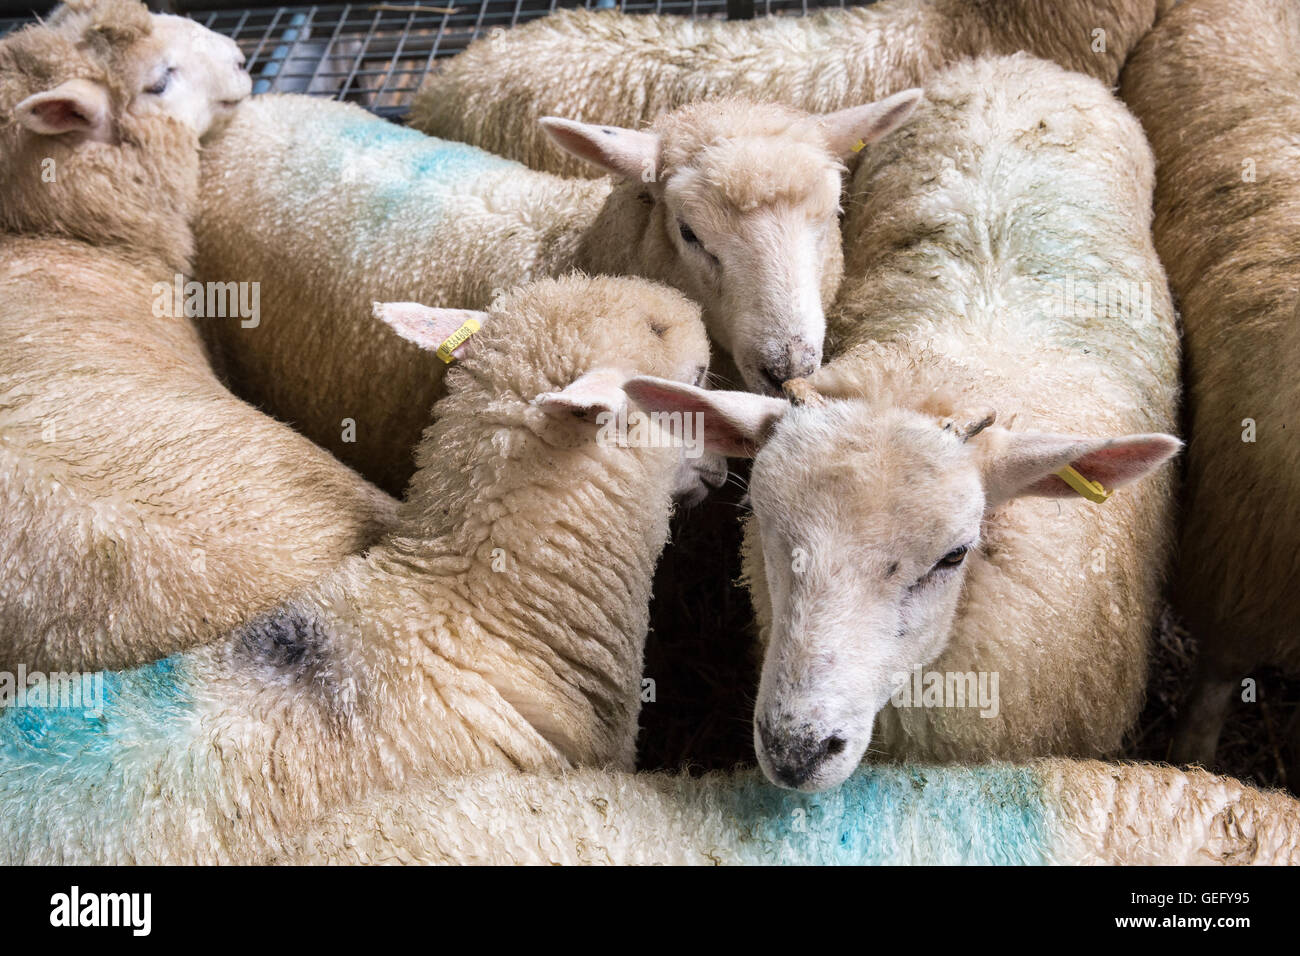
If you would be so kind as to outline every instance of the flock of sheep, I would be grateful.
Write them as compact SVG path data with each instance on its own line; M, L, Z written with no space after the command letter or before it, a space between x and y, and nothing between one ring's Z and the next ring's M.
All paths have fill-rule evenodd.
M1257 665L1300 669L1300 463L1294 225L1300 218L1300 1L885 0L868 8L739 23L570 10L480 41L430 76L404 129L347 104L292 94L253 97L236 45L182 18L151 14L136 0L74 0L0 42L0 674L103 671L103 701L93 714L48 703L0 709L0 862L648 862L1239 863L1300 862L1300 803L1195 769L1109 762L1141 708L1151 634L1169 581L1204 650L1174 759L1211 765L1227 706ZM687 776L633 774L651 589L674 509L725 480L728 458L752 458L742 553L763 659L752 722L757 771ZM897 703L900 685L922 672L995 678L993 709ZM249 315L208 315L211 285L259 290ZM607 422L650 412L647 441L601 441ZM674 429L695 417L704 424L697 455ZM189 280L209 283L190 310Z

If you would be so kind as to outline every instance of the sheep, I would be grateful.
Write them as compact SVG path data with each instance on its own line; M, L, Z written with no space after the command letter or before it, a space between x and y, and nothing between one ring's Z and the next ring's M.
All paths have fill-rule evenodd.
M0 382L0 675L132 666L211 639L371 542L394 522L397 503L305 439L233 397L215 376L193 322L157 311L160 295L188 272L193 240L186 222L197 205L199 136L219 125L250 86L236 45L180 17L150 16L139 2L68 3L44 25L28 26L0 42Z
M1169 553L1173 483L1169 468L1100 505L1107 492L1143 477L1177 451L1178 350L1173 308L1149 232L1153 163L1138 124L1101 83L1025 55L970 61L935 77L912 123L865 159L852 181L852 209L845 225L847 279L829 319L833 360L806 382L786 384L793 401L634 379L627 390L644 408L702 413L707 448L731 455L754 455L743 559L765 651L753 726L759 763L774 782L813 791L844 780L871 743L893 758L962 761L1113 753L1138 710L1145 683L1147 649ZM1057 474L1067 465L1079 491Z
M1146 129L1158 163L1154 224L1155 242L1181 306L1187 357L1189 447L1176 602L1198 641L1200 653L1193 689L1173 742L1172 760L1211 764L1226 711L1244 676L1262 664L1300 671L1300 541L1295 502L1300 499L1300 446L1294 420L1300 394L1294 370L1300 351L1295 292L1300 275L1292 253L1300 204L1300 174L1294 161L1295 131L1300 120L1300 80L1294 64L1300 45L1300 10L1294 2L1268 0L1241 6L1198 0L1182 4L1141 44L1124 76L1123 95ZM1288 777L1300 780L1300 745L1297 741Z
M715 773L702 777L611 773L588 769L557 775L490 771L382 793L330 814L290 838L268 862L299 864L665 864L1117 865L1300 864L1300 803L1280 792L1261 792L1231 779L1159 766L1051 759L1023 765L948 766L877 766L860 769L838 790L812 797L773 788L754 772Z
M651 575L668 530L671 486L690 445L682 427L635 418L620 383L637 371L697 382L707 369L708 343L697 308L675 291L637 279L572 277L535 283L505 294L487 314L390 303L377 311L405 335L435 349L472 318L481 328L453 353L457 360L420 449L420 466L391 535L216 642L138 669L107 674L92 719L49 702L0 711L0 860L118 862L249 860L276 849L276 839L342 801L439 774L497 767L536 770L585 765L632 768ZM603 415L621 416L629 431L619 436Z
M780 103L811 112L830 112L926 82L935 72L966 57L1025 50L1114 85L1128 52L1151 27L1161 0L1000 0L885 0L862 9L827 10L806 17L769 17L744 22L694 21L675 16L627 15L611 11L563 10L516 29L493 31L431 73L411 104L410 124L426 133L475 145L540 170L571 176L593 175L590 168L555 149L535 124L544 115L565 115L636 128L686 103L727 95Z
M782 379L810 373L820 361L825 313L840 280L841 254L837 218L845 156L903 122L921 95L913 89L884 101L819 117L736 101L682 109L642 132L550 119L549 134L620 181L571 181L535 172L463 145L440 141L382 121L351 105L290 96L253 97L204 156L203 208L197 224L200 273L210 279L259 281L268 320L255 328L216 322L207 327L239 393L287 421L395 495L401 493L412 471L411 455L442 384L439 360L383 331L369 317L368 302L383 297L480 309L501 287L578 268L588 272L638 275L670 283L702 303L714 341L733 356L748 387L777 392Z

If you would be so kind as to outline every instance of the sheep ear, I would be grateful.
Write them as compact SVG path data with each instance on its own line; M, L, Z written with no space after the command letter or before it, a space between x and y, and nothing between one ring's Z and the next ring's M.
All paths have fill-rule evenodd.
M111 139L112 127L111 106L107 90L101 85L85 79L73 79L49 90L29 96L15 107L15 117L18 123L36 134L53 136L68 133L80 133L92 141L106 142Z
M477 330L471 323L476 323L479 329L488 323L488 313L472 310L433 308L416 303L404 302L381 303L376 301L373 305L374 316L389 325L399 336L429 351L436 351L454 335L467 330L469 335L450 350L451 357L463 357L474 341L472 332Z
M597 125L555 117L542 117L539 122L550 138L566 151L613 174L631 179L644 179L647 172L654 175L659 153L659 137L655 134L618 127Z
M1015 497L1026 495L1062 498L1082 494L1056 474L1068 465L1084 479L1101 486L1104 493L1142 478L1179 451L1183 443L1168 434L1138 434L1106 439L1089 439L1036 432L1014 432L992 427L975 443L984 445L983 473L989 509Z
M789 410L789 404L783 400L737 391L707 390L674 381L644 376L631 378L625 385L626 392L637 404L649 411L663 411L703 415L701 433L706 451L734 457L753 457L766 441L775 425Z
M923 92L920 88L912 88L875 102L821 115L819 122L828 139L832 151L841 159L848 160L865 146L882 138L906 122L922 100Z
M623 387L627 375L614 369L595 369L584 374L560 391L540 394L531 403L552 417L597 423L597 417L602 414L618 414L626 405L627 397Z

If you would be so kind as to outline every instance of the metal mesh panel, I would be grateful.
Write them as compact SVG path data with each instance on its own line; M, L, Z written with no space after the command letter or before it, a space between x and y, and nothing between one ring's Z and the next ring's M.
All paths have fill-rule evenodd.
M436 58L454 55L479 36L541 17L560 7L616 8L615 0L485 0L445 3L422 0L415 2L276 7L196 11L187 14L213 30L233 38L245 52L257 92L296 92L354 101L382 115L400 118ZM618 7L628 13L663 13L706 19L748 15L751 7L747 0L624 0ZM790 13L801 14L818 7L856 5L852 0L757 0L752 5L754 15ZM22 24L26 19L0 19L0 35Z

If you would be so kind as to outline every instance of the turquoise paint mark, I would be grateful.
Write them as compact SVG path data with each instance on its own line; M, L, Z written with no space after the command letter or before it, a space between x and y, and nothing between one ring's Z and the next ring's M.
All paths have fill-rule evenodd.
M432 177L445 182L487 170L522 168L519 164L466 144L438 139L410 128L397 125L376 117L359 117L349 110L344 121L336 126L335 135L340 144L340 157L356 161L374 160L387 168L411 177ZM383 151L381 156L370 157L363 154L369 150Z
M0 770L12 770L19 766L62 764L80 758L113 756L132 746L153 744L166 737L191 716L194 701L183 658L176 655L132 670L103 672L103 707L99 715L86 715L87 707L33 706L11 705L0 711Z
M306 165L295 171L294 179L306 205L333 192L345 191L353 202L360 202L365 212L354 224L353 237L358 257L368 254L371 241L381 245L392 240L387 228L389 221L399 218L430 225L456 216L465 196L473 194L478 176L514 170L524 173L522 165L465 144L441 140L341 105L335 110L322 103L311 125L302 135L301 156L310 157Z
M756 775L743 777L715 794L719 812L737 821L742 843L734 849L742 862L801 864L958 864L979 865L1044 864L1051 841L1043 783L1033 769L993 765L976 768L864 767L836 790L807 795L778 789Z

